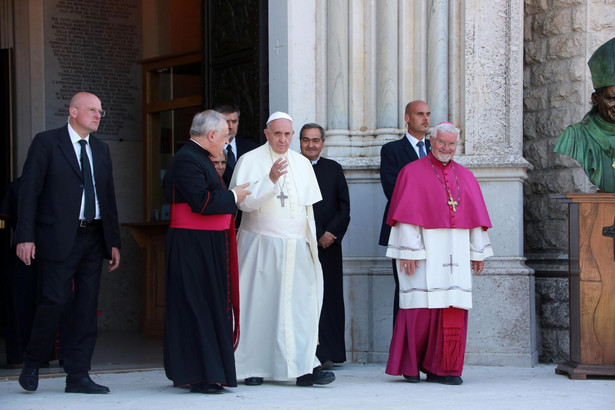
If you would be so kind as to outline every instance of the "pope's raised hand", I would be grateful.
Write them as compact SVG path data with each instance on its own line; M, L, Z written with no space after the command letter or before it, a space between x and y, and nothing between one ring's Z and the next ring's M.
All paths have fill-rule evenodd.
M269 175L270 179L274 185L276 184L279 178L283 175L287 173L288 161L280 156L274 163L271 168Z

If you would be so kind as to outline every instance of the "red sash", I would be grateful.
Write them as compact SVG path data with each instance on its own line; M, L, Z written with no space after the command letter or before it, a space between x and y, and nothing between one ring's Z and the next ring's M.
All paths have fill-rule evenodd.
M231 291L231 302L234 319L233 338L233 344L235 351L238 345L240 333L239 285L238 276L237 246L234 215L230 214L204 215L193 212L187 203L173 203L171 206L171 218L170 227L175 228L201 230L211 230L216 231L225 230L229 230L230 248Z
M187 203L175 203L171 205L171 215L170 228L178 228L200 230L212 230L216 231L223 230L229 230L231 224L232 214L204 215L193 212Z
M458 308L451 307L442 309L443 343L443 347L441 367L443 371L461 371L464 360L462 349L462 341L464 322L464 310Z

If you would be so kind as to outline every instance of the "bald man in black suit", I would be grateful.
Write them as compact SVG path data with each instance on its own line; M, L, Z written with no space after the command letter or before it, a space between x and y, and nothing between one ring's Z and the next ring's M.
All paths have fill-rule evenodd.
M70 102L68 124L60 128L39 133L33 138L23 170L19 199L19 214L16 232L17 256L28 266L35 257L42 276L42 299L37 309L30 340L25 350L24 365L19 380L21 386L27 391L35 391L38 386L38 368L46 361L62 316L67 315L67 332L63 334L64 350L64 369L67 373L65 393L109 393L109 388L94 383L88 375L97 335L97 307L103 259L109 259L108 271L114 271L120 264L120 237L111 159L108 146L94 136L104 112L100 101L94 94L81 92L74 95Z
M381 246L388 246L391 227L386 223L390 202L398 175L402 168L411 162L425 156L430 150L430 141L425 138L430 129L430 108L424 101L416 100L406 104L404 119L408 127L407 133L401 139L384 144L381 149L380 179L387 202L384 212L379 242ZM393 272L395 283L394 310L393 322L394 322L399 308L399 286L396 266L393 260Z

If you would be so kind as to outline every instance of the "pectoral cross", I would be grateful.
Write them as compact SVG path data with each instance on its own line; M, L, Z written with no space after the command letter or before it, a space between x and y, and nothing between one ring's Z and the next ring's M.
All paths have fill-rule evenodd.
M456 207L458 204L458 202L453 200L453 199L452 195L449 195L449 201L446 203L450 206L452 206L453 213L454 212L456 212Z
M611 237L614 241L613 245L614 253L614 261L615 259L615 220L614 223L612 226L607 226L603 227L603 236Z
M281 202L281 206L284 207L284 200L288 198L289 197L285 195L283 191L281 191L279 195L277 197Z
M441 266L445 267L449 266L450 268L451 274L453 274L453 266L458 266L458 263L453 263L452 256L451 254L450 256L450 262L448 264L444 264Z

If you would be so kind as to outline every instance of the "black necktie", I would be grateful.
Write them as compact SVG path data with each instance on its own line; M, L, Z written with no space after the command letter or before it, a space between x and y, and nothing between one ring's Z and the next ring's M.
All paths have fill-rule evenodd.
M83 138L78 142L81 146L81 154L80 156L81 166L84 184L85 201L84 206L84 218L89 223L95 218L95 196L91 168L86 148L87 142Z
M418 142L417 145L419 148L419 158L422 158L426 156L425 149L424 151L423 145L424 147L424 143L422 140Z
M232 168L235 166L236 160L231 144L229 143L226 148L227 150L227 166L229 166Z

